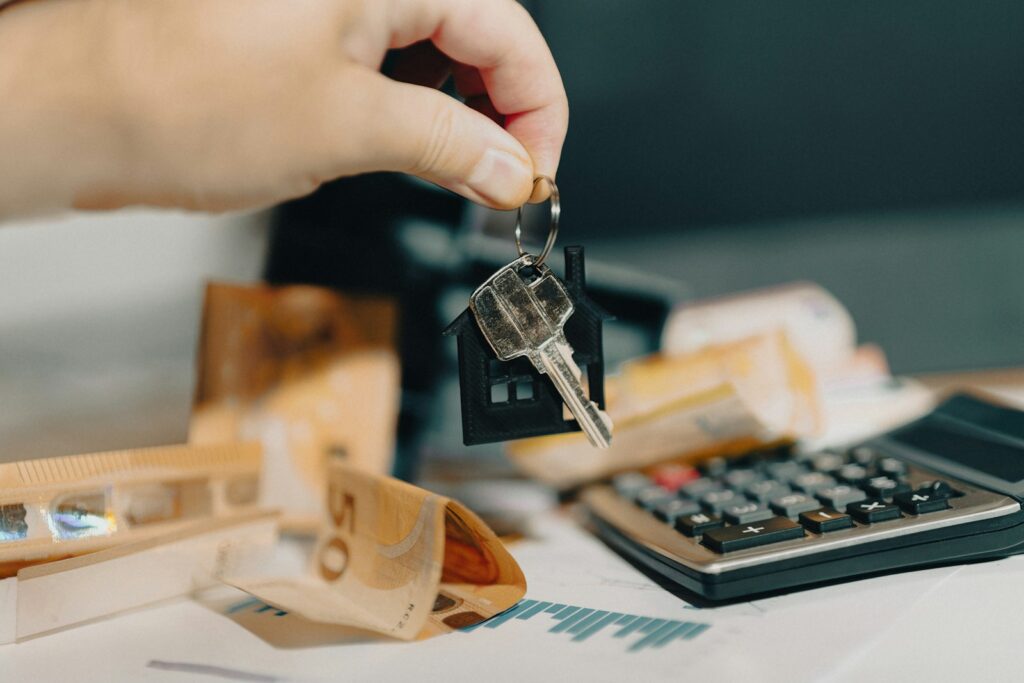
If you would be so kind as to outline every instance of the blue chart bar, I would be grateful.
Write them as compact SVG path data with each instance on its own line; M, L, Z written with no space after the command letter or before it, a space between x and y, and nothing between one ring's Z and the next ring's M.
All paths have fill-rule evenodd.
M226 610L225 614L232 614L244 611L250 608L257 613L273 612L275 616L286 616L288 612L274 607L254 598L248 598L232 605Z
M470 632L482 626L491 629L497 628L513 619L527 621L538 615L546 615L555 622L547 631L555 634L566 633L571 635L571 642L583 642L610 626L615 638L625 638L632 635L636 639L627 649L630 653L650 648L661 648L676 640L692 640L709 628L710 624L640 616L546 601L524 600L511 608L487 621L465 628L462 632Z

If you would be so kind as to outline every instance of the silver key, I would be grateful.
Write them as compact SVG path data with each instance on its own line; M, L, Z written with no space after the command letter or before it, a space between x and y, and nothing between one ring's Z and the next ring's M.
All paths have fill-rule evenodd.
M565 337L563 328L575 308L563 284L543 265L535 266L539 278L527 284L519 274L520 270L533 265L534 257L527 254L499 270L472 294L469 305L481 331L499 358L505 362L525 355L540 373L549 376L581 428L595 447L606 448L610 445L612 425L610 418L587 396L581 381L581 371L572 358L572 350Z

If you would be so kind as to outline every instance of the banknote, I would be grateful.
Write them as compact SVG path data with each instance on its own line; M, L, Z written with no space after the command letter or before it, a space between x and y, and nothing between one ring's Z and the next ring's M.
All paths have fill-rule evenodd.
M261 459L259 443L237 443L211 446L171 446L68 456L0 464L0 577L9 576L31 564L83 554L130 541L140 541L202 519L256 511Z
M517 563L494 533L472 512L456 501L392 478L363 471L338 460L329 464L326 514L307 574L300 576L255 576L227 578L227 582L274 606L316 622L350 626L406 640L425 638L478 623L514 605L525 594L525 578Z
M616 424L616 439L610 448L600 452L587 447L587 441L577 432L511 442L506 450L515 463L530 476L564 489L622 471L674 459L692 460L816 434L822 427L820 392L814 372L789 342L786 333L777 331L684 354L659 354L626 363L619 374L608 379L606 388L608 412Z
M327 458L342 457L368 471L384 473L391 469L399 401L399 364L394 350L395 308L387 299L344 295L325 288L301 285L279 286L210 283L207 288L197 362L198 378L189 438L191 443L223 443L238 440L258 440L263 444L265 477L259 500L266 506L281 509L286 529L315 532L326 490L324 475Z

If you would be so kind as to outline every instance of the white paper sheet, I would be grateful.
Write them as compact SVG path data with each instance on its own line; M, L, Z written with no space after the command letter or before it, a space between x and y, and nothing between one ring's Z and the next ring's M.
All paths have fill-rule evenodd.
M724 608L698 609L664 590L561 515L548 512L534 520L535 539L511 545L527 576L532 607L499 623L416 643L400 643L341 628L313 624L251 600L243 593L226 588L204 594L202 601L183 600L0 649L2 681L65 681L72 670L75 682L231 680L268 681L321 681L438 680L453 681L594 680L601 681L642 680L816 681L857 655L956 569L929 570L834 586ZM609 615L593 615L600 612L674 622L675 633L696 633L691 637L665 637L637 646L650 633L619 634L625 627L616 623L593 628ZM585 629L557 628L562 621L535 606L545 602L591 610L575 621L593 620ZM302 549L285 545L282 562L295 561Z

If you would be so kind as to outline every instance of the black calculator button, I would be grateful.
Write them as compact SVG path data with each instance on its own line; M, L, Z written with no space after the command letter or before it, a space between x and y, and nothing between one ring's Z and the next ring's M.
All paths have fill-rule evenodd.
M845 464L845 458L840 454L826 451L814 456L812 460L812 465L814 470L828 474L836 472Z
M724 521L715 515L704 513L695 513L678 517L675 522L675 529L688 536L695 536L700 535L709 530L724 526Z
M792 480L791 485L794 489L813 495L817 490L835 485L838 482L831 476L821 472L811 472L798 476Z
M701 511L700 505L694 501L674 498L657 505L652 509L652 514L661 521L673 524L679 516L696 513Z
M731 524L743 524L751 522L759 521L773 517L774 513L765 505L754 503L742 503L725 507L722 512L725 520Z
M853 518L862 523L873 523L900 518L900 508L896 505L877 499L850 504L846 510Z
M634 501L637 505L646 509L651 510L660 504L673 500L676 496L659 486L651 485L637 492L634 497Z
M761 503L765 503L774 498L790 493L790 489L779 481L770 479L751 483L745 490L745 495L751 499Z
M801 537L805 535L803 527L784 517L772 517L761 521L708 530L704 535L702 543L716 552L723 553L759 546Z
M866 500L867 494L862 490L846 484L838 485L818 490L815 495L822 503L836 509L844 509L848 504Z
M822 505L812 496L800 493L792 493L775 498L770 501L770 507L776 514L788 517L794 517L803 512L816 509Z
M936 497L940 497L949 498L962 496L962 493L952 488L952 486L945 481L937 480L923 483L919 490L924 490Z
M821 534L848 528L853 527L853 521L851 517L832 508L823 508L813 511L801 513L798 520L804 527L813 532Z
M718 515L725 507L747 501L733 490L722 490L720 491L712 491L707 493L701 497L700 502L702 506L706 511Z
M838 478L847 483L858 484L869 477L869 471L865 466L855 463L851 463L841 467L837 474Z
M905 482L885 476L878 476L870 479L864 484L864 488L870 497L890 499L893 496L899 493L905 492L910 490L910 486Z
M949 507L948 496L936 496L927 489L919 489L914 491L901 493L894 496L893 501L906 512L915 515L944 510Z
M681 487L678 491L678 495L694 499L698 499L710 492L723 490L723 488L715 479L703 478L694 481Z

